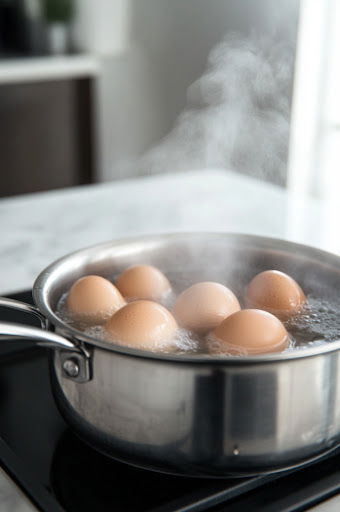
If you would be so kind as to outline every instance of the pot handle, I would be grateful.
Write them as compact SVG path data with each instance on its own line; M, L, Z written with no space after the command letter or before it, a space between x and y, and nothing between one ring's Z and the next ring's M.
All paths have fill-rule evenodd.
M23 339L28 338L31 340L35 341L38 346L68 350L81 353L81 351L74 343L59 335L52 332L39 329L39 328L13 323L0 322L0 338L10 338Z
M29 304L11 299L0 297L0 305L9 308L33 314L39 318L43 329L14 323L0 322L0 338L27 339L35 341L38 346L59 349L60 353L60 361L62 368L63 376L78 382L86 382L91 379L90 362L90 355L85 348L53 332L47 330L48 322L38 309Z
M40 321L42 329L48 329L48 322L46 318L42 315L38 309L34 306L21 301L4 297L0 297L0 307L4 307L17 310L23 312L32 314L37 317Z

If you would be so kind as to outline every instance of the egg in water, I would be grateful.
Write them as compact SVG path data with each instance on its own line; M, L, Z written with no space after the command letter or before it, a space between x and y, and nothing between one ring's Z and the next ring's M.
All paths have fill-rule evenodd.
M177 324L171 313L164 307L160 304L146 300L138 300L127 304L116 312L107 322L105 326L106 331L110 340L122 345L153 351L164 350L164 348L172 346L172 342L177 330Z
M149 265L139 264L130 267L121 273L118 277L115 284L125 298L130 299L135 299L160 300L171 291L171 287L170 283L164 274L160 270L153 266Z
M72 286L67 296L66 305L68 312L73 318L84 323L101 324L107 320L114 312L123 306L125 302L121 294L115 286L109 281L101 276L93 275L88 275L77 280Z
M237 298L231 290L221 284L214 282L202 282L197 283L183 291L177 299L173 309L173 313L179 325L184 328L200 334L204 334L213 329L232 313L240 310L240 305Z
M235 313L226 318L219 326L214 329L207 339L209 351L214 354L243 355L250 355L263 354L275 352L280 352L286 349L289 344L289 336L282 322L275 316L263 310L250 309L246 309Z
M285 320L299 312L307 300L303 291L296 281L288 275L282 272L275 270L268 270L258 274L252 279L247 288L246 293L246 305L250 308L262 309L271 313L283 320Z

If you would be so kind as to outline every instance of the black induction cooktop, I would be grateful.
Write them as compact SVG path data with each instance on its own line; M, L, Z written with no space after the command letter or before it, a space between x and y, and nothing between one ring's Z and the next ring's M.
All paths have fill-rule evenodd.
M64 422L54 403L50 387L47 356L46 351L29 342L1 340L0 347L0 463L39 510L51 512L63 511L72 512L116 511L189 512L208 510L214 512L226 510L230 512L247 510L266 512L303 511L335 494L340 493L340 453L336 452L320 461L300 469L279 474L251 478L216 480L176 477L142 470L117 462L98 453L78 439ZM1 310L0 320L34 324L35 320L22 313ZM25 292L12 297L32 303L31 293Z

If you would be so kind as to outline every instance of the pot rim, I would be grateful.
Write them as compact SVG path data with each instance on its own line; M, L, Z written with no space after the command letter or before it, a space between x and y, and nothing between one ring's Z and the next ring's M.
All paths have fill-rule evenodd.
M205 354L190 355L184 354L159 353L128 347L124 347L115 343L97 339L86 334L61 320L49 305L46 290L56 269L71 258L93 250L117 247L123 245L138 243L143 241L158 242L164 239L184 239L202 237L216 237L227 236L230 240L235 239L238 243L254 241L261 244L261 248L288 250L289 254L293 252L304 259L307 257L315 259L320 266L332 268L333 273L337 268L340 274L340 257L332 253L310 246L273 237L265 237L251 234L227 232L182 232L144 235L133 237L128 237L102 243L91 245L68 254L54 261L39 274L34 283L32 292L34 301L39 310L53 326L61 329L63 335L82 342L99 347L110 352L116 352L122 355L171 362L202 364L233 365L273 363L277 363L325 355L340 350L340 340L329 342L324 345L283 353L276 353L248 356L209 355Z

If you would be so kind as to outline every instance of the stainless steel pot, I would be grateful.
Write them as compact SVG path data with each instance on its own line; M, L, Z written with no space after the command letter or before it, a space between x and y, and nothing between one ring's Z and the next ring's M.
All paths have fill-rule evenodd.
M212 357L201 355L157 354L125 348L89 337L62 321L56 314L56 306L61 296L78 277L92 273L111 277L129 264L143 262L159 265L170 277L176 276L182 287L199 280L220 280L234 288L240 297L249 278L259 271L270 268L280 269L297 278L305 290L336 301L340 284L340 258L312 248L278 240L245 235L196 233L146 237L126 241L112 242L85 249L60 259L42 272L34 284L33 295L37 308L3 298L0 305L32 312L41 319L42 329L0 323L1 337L29 338L51 349L51 381L56 401L65 419L78 435L97 449L114 458L146 468L176 474L211 477L253 474L284 469L320 456L340 443L340 341L289 353L247 357Z

